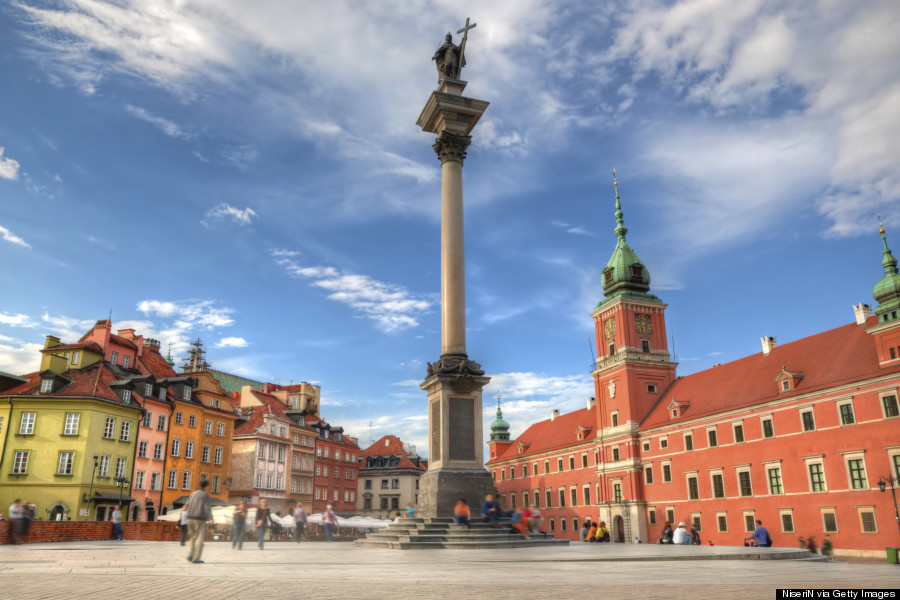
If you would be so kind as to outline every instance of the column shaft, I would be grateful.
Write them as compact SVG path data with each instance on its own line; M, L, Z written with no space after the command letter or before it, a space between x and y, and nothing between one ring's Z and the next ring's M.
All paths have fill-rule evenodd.
M465 281L462 160L444 159L442 163L441 256L441 300L442 322L442 354L466 354L465 331Z

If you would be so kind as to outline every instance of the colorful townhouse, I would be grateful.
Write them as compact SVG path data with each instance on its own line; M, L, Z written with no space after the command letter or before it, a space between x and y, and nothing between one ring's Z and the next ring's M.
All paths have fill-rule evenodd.
M414 446L403 443L397 436L386 435L373 443L361 453L358 477L357 509L360 515L382 519L393 518L394 514L405 509L408 504L418 505L419 478L427 469L427 463L417 454Z
M331 505L336 514L350 516L356 514L359 462L360 450L356 438L344 435L343 428L338 426L332 426L314 415L306 415L306 424L316 432L316 456L313 498L313 511L318 512Z
M303 382L299 384L284 386L269 386L271 396L282 403L284 415L293 422L289 432L292 439L290 471L290 482L288 492L288 509L293 510L298 503L303 503L308 512L313 506L313 477L315 458L315 430L306 424L306 415L318 414L321 390L319 386Z
M506 503L538 504L550 530L563 537L577 538L577 525L587 517L606 521L615 540L656 542L665 522L684 522L716 545L739 545L761 519L779 546L795 547L799 537L829 537L838 553L875 554L896 543L898 532L890 478L900 479L900 272L882 231L882 277L872 292L877 309L863 302L853 307L853 322L779 346L776 336L764 336L760 353L679 378L666 341L665 304L650 292L650 273L628 244L618 192L616 202L616 248L602 272L604 297L593 311L598 357L593 373L596 400L584 408L531 425L515 440L504 438L502 425L492 432L491 457L487 464Z
M0 496L0 505L7 506L17 498L35 503L38 518L67 520L87 519L106 520L116 503L131 504L129 480L134 462L141 410L137 384L131 380L132 373L105 361L102 348L92 342L64 345L55 336L48 336L42 354L40 371L20 377L4 374L0 378Z

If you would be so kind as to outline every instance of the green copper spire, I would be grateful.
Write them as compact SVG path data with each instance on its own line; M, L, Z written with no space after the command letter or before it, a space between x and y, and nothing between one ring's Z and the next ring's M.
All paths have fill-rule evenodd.
M496 413L497 419L491 423L491 430L490 441L509 441L510 437L509 431L510 425L502 417L502 411L500 407L500 393L498 391L497 399L498 405Z
M879 230L883 243L883 256L882 263L884 276L876 285L873 290L873 297L879 304L875 311L875 315L883 322L890 321L897 319L900 308L900 272L897 267L898 261L893 255L886 242L885 230L879 217Z
M168 349L167 354L165 358L166 362L171 366L174 365L174 361L171 355L171 348L172 342L170 341L168 345Z
M648 293L650 286L650 276L648 270L632 249L628 245L625 237L628 230L624 224L623 213L616 174L614 169L615 207L616 226L614 232L617 238L617 243L611 258L602 271L604 300L598 304L598 308L611 300L624 296L659 302L659 298Z

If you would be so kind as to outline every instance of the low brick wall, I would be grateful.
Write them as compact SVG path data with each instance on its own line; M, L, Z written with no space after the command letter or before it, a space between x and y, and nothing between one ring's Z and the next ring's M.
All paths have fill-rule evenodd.
M111 522L85 521L33 521L29 533L22 541L26 543L113 540L113 527ZM123 534L125 539L153 541L180 541L181 531L174 522L123 522ZM7 544L11 542L10 527L9 521L1 521L0 526L0 544Z

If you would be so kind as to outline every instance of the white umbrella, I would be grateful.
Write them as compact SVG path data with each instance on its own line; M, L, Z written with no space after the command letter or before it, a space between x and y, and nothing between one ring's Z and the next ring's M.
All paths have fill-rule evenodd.
M166 514L158 517L157 520L161 521L174 522L180 522L181 516L183 509L177 509L170 511Z
M232 506L218 506L212 508L212 512L213 520L216 524L229 525L233 523L233 513L236 507Z
M274 520L284 527L289 528L295 528L295 523L292 515L287 515L283 517Z

